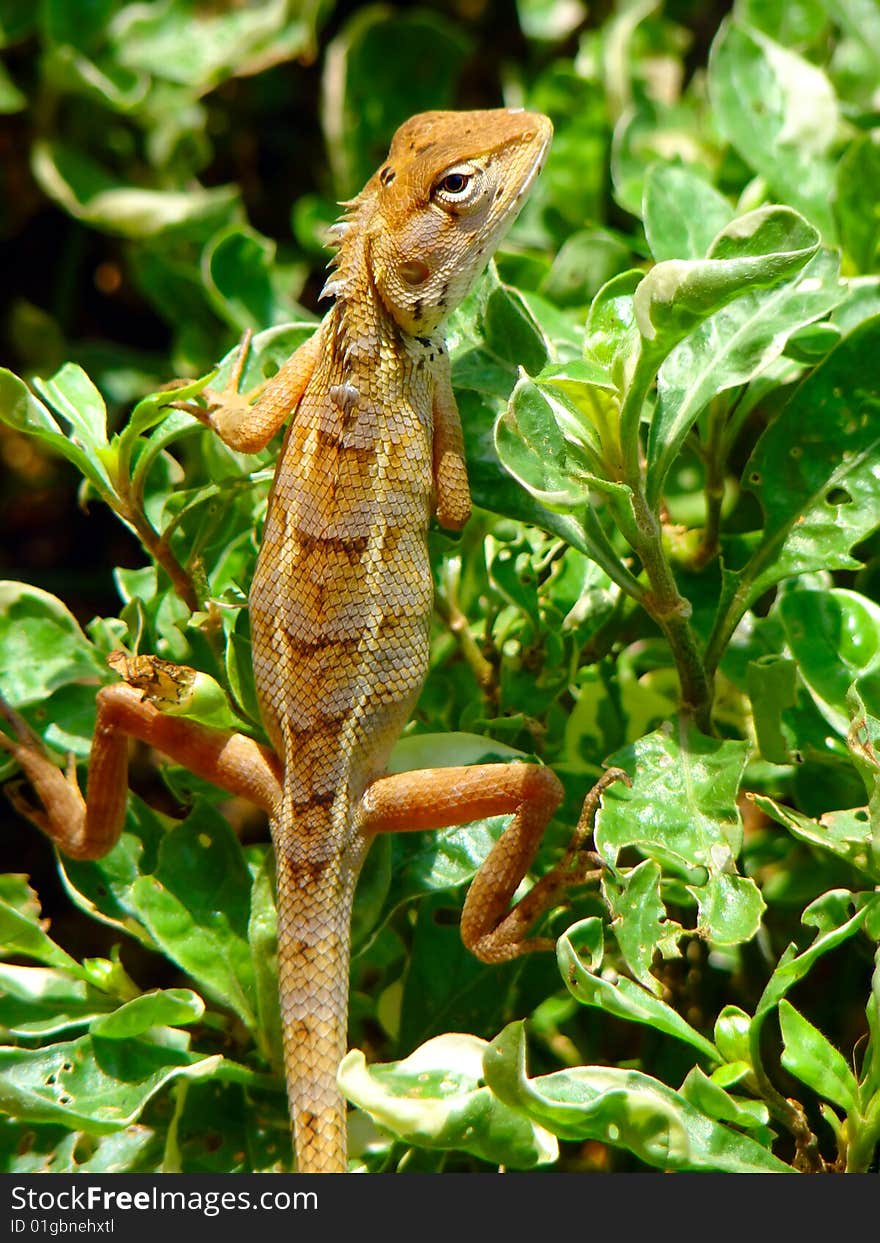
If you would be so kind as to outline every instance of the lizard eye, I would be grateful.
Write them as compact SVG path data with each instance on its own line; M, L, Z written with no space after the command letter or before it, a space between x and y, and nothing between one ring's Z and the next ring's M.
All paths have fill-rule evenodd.
M442 180L439 188L449 194L455 195L460 193L466 189L470 180L464 173L451 173Z
M435 184L432 191L432 197L442 203L447 203L452 205L464 203L472 197L478 182L477 170L470 165L464 165L448 169Z

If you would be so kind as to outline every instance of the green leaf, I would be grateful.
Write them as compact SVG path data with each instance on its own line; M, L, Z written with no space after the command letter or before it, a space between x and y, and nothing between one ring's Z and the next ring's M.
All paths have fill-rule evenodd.
M880 240L880 144L869 133L852 143L837 166L835 209L843 245L850 256L857 271L865 272L876 271L878 264L878 247Z
M634 307L634 295L645 277L641 269L633 269L619 274L606 283L597 293L591 306L586 325L585 352L587 359L596 363L610 375L621 394L628 387L639 354L640 338Z
M588 303L603 285L631 261L630 249L618 238L603 229L578 230L565 238L539 288L542 295L558 307L579 307Z
M232 1009L252 1031L256 1026L256 1003L253 968L248 940L251 881L239 844L225 818L205 804L199 804L186 820L169 831L161 842L155 872L135 878L131 888L132 907L157 945L210 995Z
M798 273L818 250L819 237L814 227L789 207L767 206L737 217L716 236L704 260L670 260L657 264L640 283L633 298L634 316L652 357L665 357L678 343L706 319L746 292L776 285Z
M602 922L596 918L588 918L570 927L557 941L557 958L562 976L570 992L582 1004L597 1007L616 1017L650 1026L694 1047L714 1064L721 1060L717 1049L672 1009L646 989L624 976L609 977L600 971L602 963Z
M256 6L206 11L191 0L176 0L158 5L125 6L109 29L119 61L160 78L201 88L200 94L230 76L257 72L261 68L299 57L307 64L315 58L317 29L330 7L319 3L290 4L275 0Z
M764 905L753 880L736 875L734 862L742 845L742 826L735 800L748 752L747 743L709 739L679 723L677 733L662 729L645 737L607 761L628 771L634 783L630 790L618 783L607 792L596 820L595 840L598 851L613 868L621 851L632 846L659 863L662 868L688 880L687 888L699 905L699 933L718 944L735 944L750 939L757 931Z
M70 973L56 968L20 966L2 963L0 967L0 1031L7 1038L22 1040L51 1037L73 1029L86 1027L92 1019L113 1007L113 1000Z
M81 906L163 952L196 982L200 990L232 1009L253 1032L257 1027L254 969L248 937L252 881L240 845L226 819L210 806L200 802L185 820L166 829L157 816L131 797L129 817L119 843L102 859L87 863L64 862L64 870L73 897Z
M871 987L866 1006L866 1016L869 1039L863 1063L861 1084L864 1098L870 1100L880 1091L880 947L875 954L875 962L871 980Z
M747 1013L737 1006L729 1005L723 1008L716 1021L714 1035L716 1046L727 1063L749 1062L749 1041L750 1019Z
M237 225L224 230L210 240L203 260L208 280L208 289L216 306L233 327L241 331L255 324L266 326L273 321L274 303L271 276L276 248L271 240L251 229Z
M544 368L535 380L536 385L550 404L560 429L579 453L586 456L587 464L595 474L611 474L619 457L619 433L620 411L614 386L603 369L589 359L583 359ZM595 478L595 487L623 495L623 489L600 478Z
M668 918L661 899L661 870L653 860L645 860L627 873L613 874L608 872L602 880L602 890L611 913L616 939L628 967L639 982L658 996L663 988L650 970L655 955L658 951L666 958L679 957L678 940L683 931L680 925Z
M134 1124L121 1131L102 1136L89 1132L75 1130L71 1131L58 1124L38 1124L0 1116L0 1162L5 1172L23 1174L136 1173L155 1172L161 1151L154 1132L149 1126Z
M13 705L20 708L43 703L52 692L71 683L81 683L94 687L110 680L109 670L95 648L86 638L72 614L60 600L47 592L20 582L0 582L0 686L6 699ZM51 746L52 734L50 729L46 736Z
M709 1077L696 1065L689 1072L680 1089L681 1095L704 1114L720 1122L732 1124L746 1130L766 1129L769 1118L769 1110L763 1102L733 1097L713 1078Z
M746 685L752 708L752 714L759 750L764 759L772 763L783 765L793 762L790 738L783 723L783 713L796 703L796 688L797 666L795 662L785 657L769 654L750 662L747 668Z
M143 994L122 1005L111 1013L95 1018L90 1025L91 1035L114 1040L126 1040L147 1033L151 1028L186 1026L195 1023L203 1016L205 1008L201 998L189 989L157 989Z
M579 480L570 458L575 452L566 442L557 422L551 403L537 385L523 373L514 390L506 411L497 421L495 431L495 445L501 462L514 478L545 506L565 512L583 510L587 500L587 484L583 477Z
M282 324L296 317L306 317L292 296L292 286L301 284L301 280L296 282L294 270L276 260L276 247L273 241L249 227L236 224L222 230L210 240L202 260L207 290L219 314L239 333L256 325Z
M0 368L0 419L9 426L33 436L47 444L70 461L103 494L110 490L110 481L103 463L83 450L79 443L65 435L47 408L35 398L23 381L8 370Z
M880 277L854 277L844 281L845 292L844 299L833 312L832 321L845 335L863 321L880 314Z
M468 1152L494 1164L524 1169L554 1161L559 1153L554 1137L499 1100L483 1084L483 1056L489 1045L473 1036L453 1033L428 1041L402 1061L367 1067L364 1055L357 1048L350 1051L340 1064L338 1083L348 1099L405 1142L432 1149L452 1149Z
M486 1082L500 1100L566 1140L592 1140L628 1149L647 1164L666 1170L708 1170L728 1172L793 1172L753 1139L740 1135L703 1114L682 1096L659 1081L637 1071L597 1066L582 1066L532 1079L527 1078L523 1024L514 1022L503 1030L486 1052L483 1065Z
M794 943L790 944L781 957L760 998L749 1028L750 1063L760 1065L760 1038L764 1021L792 987L809 973L818 958L848 940L862 927L872 906L876 911L877 902L863 906L851 916L847 917L852 904L852 895L840 889L827 892L805 909L801 922L806 926L817 927L819 931L811 945L799 955Z
M766 796L754 794L750 796L758 807L778 823L783 825L798 840L833 854L864 874L874 882L880 882L880 869L872 850L872 833L871 818L866 807L824 813L818 821L810 818L794 808L783 805Z
M359 190L384 158L393 132L410 115L431 108L450 107L454 86L473 44L461 27L428 10L394 13L376 3L356 11L326 50L327 65L322 116L336 190L343 198Z
M492 987L487 989L487 970L462 943L459 926L462 897L435 892L419 901L411 946L412 957L403 981L396 1035L401 1047L410 1048L432 1037L448 1031L464 1030L479 1036L495 1031L504 1018L505 1006L515 979L523 968L518 962L496 966L491 973ZM453 853L445 841L436 874L438 879ZM555 976L552 964L545 958L542 964L548 980ZM391 899L397 895L396 876L392 876ZM471 834L471 839L478 848L482 834ZM466 843L460 842L460 850L463 854ZM499 822L498 834L504 826Z
M14 83L5 65L0 62L0 114L10 114L21 111L27 106L27 98Z
M499 281L493 264L481 288L482 299L481 322L486 344L496 357L533 375L540 371L548 359L549 344L522 294L515 289Z
M744 470L744 481L760 500L765 516L763 540L748 565L725 579L725 592L735 596L737 617L771 586L789 576L818 569L855 569L860 565L848 550L880 525L880 497L876 485L874 465L880 441L880 394L864 372L863 361L880 349L880 316L861 323L797 389L786 407L762 435Z
M0 876L0 948L6 954L13 957L25 957L51 966L63 968L78 976L82 974L79 964L49 937L41 923L39 902L36 895L29 887L26 876L8 873Z
M806 1020L788 1001L783 999L779 1005L779 1018L783 1041L782 1063L788 1071L823 1098L837 1104L848 1114L857 1114L859 1110L859 1093L855 1077L841 1054L830 1043L819 1030Z
M99 104L123 113L132 111L142 106L147 98L150 84L146 76L114 63L106 55L97 59L84 55L73 47L66 44L49 48L44 56L42 65L45 81L60 93L78 94L94 100Z
M5 47L21 41L29 36L33 31L39 20L39 15L27 0L5 0L0 11L0 47Z
M849 687L859 678L880 669L880 607L864 595L841 588L818 591L796 589L787 591L779 598L778 609L788 645L798 665L800 674L821 713L840 735L845 737L850 727L852 714L847 698Z
M80 151L66 145L43 140L34 144L31 163L33 174L44 193L71 215L97 228L132 239L147 239L173 230L186 228L205 235L234 218L238 211L239 192L236 187L190 188L183 190L155 190L118 182L99 165Z
M787 47L809 45L822 35L828 24L830 6L822 0L736 0L736 15L741 22L761 31Z
M828 152L837 135L840 114L832 85L821 69L757 31L728 20L713 43L709 63L708 83L710 98L720 130L746 163L763 177L774 193L803 211L819 227L826 241L833 244L837 236L831 207L834 184L834 165Z
M650 429L648 453L649 500L655 501L663 492L667 473L696 419L714 397L734 387L748 383L780 355L792 334L832 309L843 298L844 290L838 279L839 259L832 251L820 250L802 269L796 279L742 290L741 296L703 322L666 358L658 374L658 398Z
M571 34L586 17L587 7L578 0L516 0L517 17L523 34L529 39L545 41L559 41Z
M257 1016L258 1020L257 1040L269 1063L280 1071L283 1065L281 1016L278 997L277 950L277 921L274 888L274 857L271 848L267 848L254 876L251 897L248 936L254 971Z
M645 180L642 217L651 252L656 262L680 259L701 259L707 254L714 238L733 220L735 213L728 200L692 169L673 163L656 163L649 168Z
M586 484L581 484L581 503L576 507L572 482L562 475L557 464L549 463L549 480L534 455L549 443L564 456L567 452L549 403L540 394L528 392L523 408L524 429L520 429L518 420L504 413L495 423L495 435L487 434L488 405L466 393L460 395L459 403L467 438L467 454L473 502L492 511L536 525L560 537L573 547L589 556L616 582L637 598L642 594L638 582L621 563L588 500ZM547 482L552 488L560 487L559 499L577 511L561 513L547 507L538 498L546 492ZM524 388L531 383L525 376L522 381Z
M125 932L151 948L157 948L142 921L140 909L132 897L133 886L140 876L155 868L158 849L165 833L166 821L135 796L130 795L124 829L114 848L99 860L78 862L59 857L60 875L69 895L79 908L100 921Z
M136 1039L111 1040L89 1035L35 1050L0 1048L0 1110L21 1119L37 1122L61 1122L67 1126L101 1134L127 1127L136 1121L147 1102L163 1088L178 1078L194 1080L210 1076L261 1086L266 1080L218 1055L204 1056Z
M48 380L36 379L35 386L43 397L68 423L75 438L90 455L97 455L99 450L107 448L106 408L102 397L83 369L69 362Z

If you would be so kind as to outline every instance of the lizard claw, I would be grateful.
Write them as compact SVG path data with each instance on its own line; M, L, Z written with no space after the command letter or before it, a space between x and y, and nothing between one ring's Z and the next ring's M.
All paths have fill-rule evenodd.
M560 871L578 876L579 880L573 880L569 883L580 883L600 876L606 864L601 856L594 851L586 849L591 839L602 793L616 782L621 781L628 787L632 787L632 780L626 772L619 768L611 768L604 772L586 795L578 822L568 847L559 865ZM583 871L584 863L592 864L595 870L588 872Z
M210 428L223 434L223 429L215 416L220 415L220 422L241 420L247 416L254 398L262 387L261 384L249 394L240 393L240 384L250 350L253 333L249 327L242 335L228 380L220 390L205 388L199 395L200 401L174 401L168 405L189 414Z
M170 407L191 415L207 426L212 427L211 415L228 403L228 398L224 392L206 388L199 395L201 401L173 401L168 403Z

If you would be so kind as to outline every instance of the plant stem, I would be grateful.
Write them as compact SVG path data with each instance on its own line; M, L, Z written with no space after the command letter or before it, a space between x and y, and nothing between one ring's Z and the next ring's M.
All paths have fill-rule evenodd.
M724 495L724 456L722 452L722 441L725 422L725 407L715 401L710 408L708 435L704 458L706 472L704 486L706 509L706 519L701 541L693 559L694 569L701 569L718 554L719 546L721 511Z
M692 612L691 605L679 592L670 566L663 550L660 522L650 508L640 484L633 491L632 502L638 533L636 549L652 588L642 601L646 610L661 628L670 646L680 680L683 710L703 733L710 733L713 690L689 620Z
M441 574L441 590L435 594L435 607L457 642L464 660L470 668L488 704L497 709L499 696L495 666L481 650L472 633L469 621L461 609L458 599L458 586L461 570L461 559L453 556L446 563Z
M705 667L709 676L713 676L722 656L748 605L748 595L751 584L751 578L745 571L739 578L734 592L723 611L719 611L707 644L704 657Z
M118 511L123 520L132 526L146 551L168 576L175 592L193 613L202 608L190 576L177 560L167 543L158 534L142 513L128 507L119 506Z

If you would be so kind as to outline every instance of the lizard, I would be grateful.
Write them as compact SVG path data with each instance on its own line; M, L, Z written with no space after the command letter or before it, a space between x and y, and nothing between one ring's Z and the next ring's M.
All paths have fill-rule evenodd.
M13 735L0 733L0 744L17 758L41 806L19 798L20 808L70 856L89 859L107 853L122 829L127 791L127 736L134 736L231 792L247 797L268 812L276 863L279 979L285 1071L298 1171L337 1172L346 1170L346 1110L335 1076L346 1049L351 910L356 880L370 843L378 832L436 829L506 812L513 817L472 881L461 915L464 944L489 963L554 944L526 934L571 882L602 790L622 773L609 769L589 794L569 851L514 907L510 902L564 793L556 774L538 763L499 763L385 775L387 758L415 703L428 668L433 583L426 547L430 517L449 530L464 527L471 507L461 427L441 325L481 273L540 172L553 134L550 120L537 112L503 109L417 114L396 130L387 158L331 229L336 251L323 293L334 302L315 332L267 382L241 395L236 374L222 392L204 391L200 402L178 403L241 453L261 450L288 418L249 597L255 683L270 747L163 712L161 696L149 696L150 670L161 680L164 662L100 691L85 801L72 768L62 775L17 714L4 710Z

